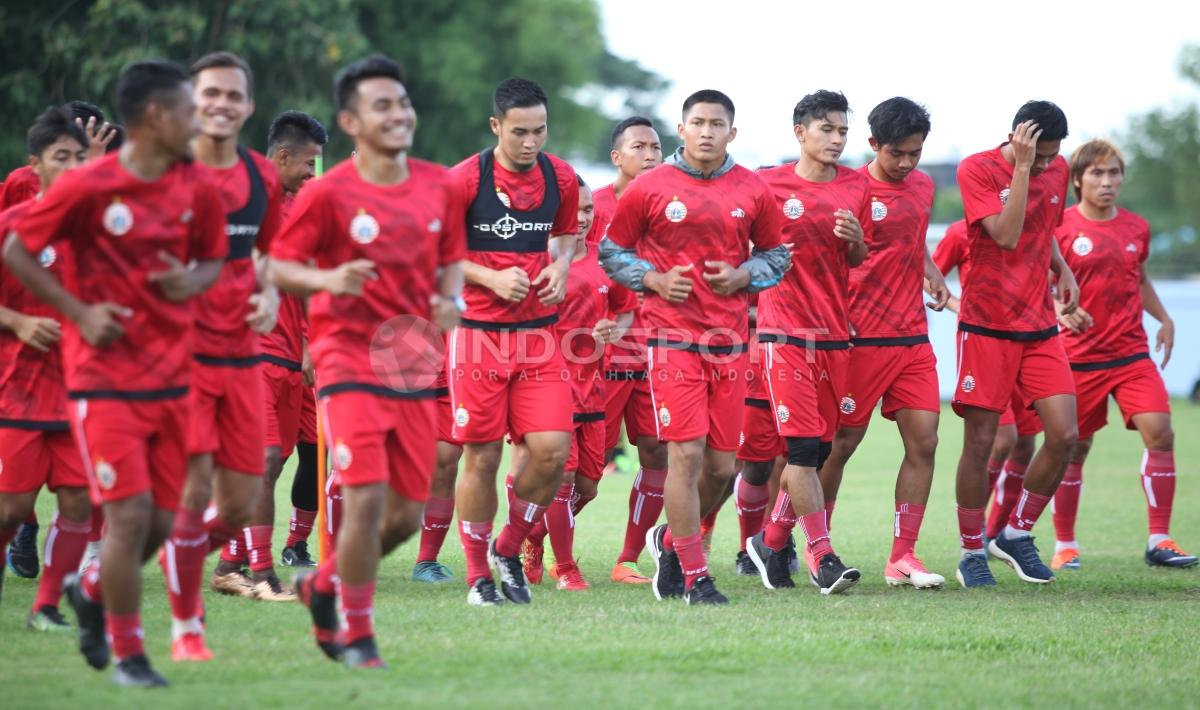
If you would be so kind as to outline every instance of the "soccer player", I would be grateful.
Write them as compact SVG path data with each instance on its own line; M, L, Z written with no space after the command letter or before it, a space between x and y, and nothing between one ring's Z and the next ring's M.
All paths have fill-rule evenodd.
M1091 140L1077 148L1070 158L1071 183L1079 203L1066 211L1056 235L1061 252L1080 283L1082 309L1094 319L1092 326L1080 334L1079 313L1064 316L1067 327L1062 334L1075 384L1079 405L1079 439L1054 498L1053 517L1058 538L1052 568L1079 568L1079 549L1074 530L1082 485L1084 464L1092 447L1094 434L1106 425L1109 394L1118 402L1127 429L1137 429L1145 445L1140 478L1147 501L1150 534L1143 558L1149 566L1190 567L1197 564L1197 557L1185 552L1172 540L1169 527L1175 492L1175 467L1169 399L1161 376L1149 354L1147 337L1142 324L1143 309L1162 324L1156 336L1156 351L1163 353L1162 368L1168 364L1174 340L1174 324L1145 273L1144 264L1149 252L1150 227L1142 217L1116 205L1124 179L1124 159L1117 148L1105 140Z
M577 233L578 183L573 169L564 161L541 150L548 136L548 100L543 89L532 81L516 78L504 81L495 89L490 126L498 144L462 161L452 169L462 182L471 205L467 213L466 313L449 346L447 374L454 419L452 437L463 444L465 461L456 496L460 529L467 564L468 604L491 606L501 602L489 566L498 578L504 598L523 605L531 602L531 596L519 552L524 539L549 506L561 485L562 469L570 450L571 394L561 353L553 345L553 329L565 291ZM507 524L493 542L490 538L497 507L496 477L506 433L515 445L525 444L530 454L524 466L515 471ZM548 248L551 240L558 242L553 257Z
M114 680L119 684L149 687L167 684L145 657L140 611L141 567L168 535L186 475L193 307L189 300L215 282L227 249L220 196L205 170L191 161L190 141L196 129L191 84L183 67L163 61L142 61L124 68L116 87L116 109L127 130L127 139L119 151L60 177L53 190L30 209L5 247L5 258L13 274L72 323L64 330L64 362L72 428L95 496L103 499L108 530L98 566L92 565L82 577L67 577L64 589L79 618L80 649L91 666L103 669L110 661L109 638L118 663ZM39 266L33 255L59 242L66 245L65 289L52 272Z
M931 282L932 308L941 311L950 297L943 277L931 260L924 243L934 196L934 181L917 168L930 126L928 111L908 98L894 97L876 106L868 117L871 133L869 143L876 157L859 171L869 179L872 228L867 238L868 259L850 272L849 315L853 330L849 363L839 400L840 424L828 459L820 474L826 508L833 510L846 464L862 441L876 403L883 401L882 414L896 423L906 452L897 475L893 546L883 575L890 586L910 585L920 589L942 587L945 577L929 572L914 552L932 481L940 405L935 358L928 339L926 317L921 303L924 280Z
M69 432L60 345L62 329L55 312L32 294L0 265L0 463L4 468L0 477L0 555L32 511L40 488L45 484L56 494L59 509L46 540L46 565L26 627L31 630L54 631L71 629L58 609L65 574L77 570L91 528L88 486L79 451ZM40 183L40 193L44 194L61 174L80 166L86 158L87 138L67 107L52 107L43 112L28 131L26 142L30 166ZM0 213L0 235L7 235L36 202L28 199ZM37 256L39 264L62 280L63 260L59 248L47 247ZM37 523L25 523L36 534Z
M793 110L794 132L802 150L797 162L760 171L773 193L777 210L783 213L783 239L794 249L796 266L788 271L779 287L760 296L758 308L758 341L762 343L763 371L776 427L786 444L787 460L775 506L764 530L747 543L747 553L758 568L765 587L772 589L794 587L786 555L782 553L793 528L799 522L806 538L805 557L810 578L823 594L843 593L859 581L859 570L845 566L834 552L829 538L826 506L818 473L828 456L838 424L839 402L849 358L848 288L850 268L864 261L868 252L864 232L871 216L871 186L866 175L837 164L846 145L849 104L841 93L821 90L802 97Z
M957 167L969 237L970 276L963 291L959 321L958 372L952 407L964 419L964 443L957 474L958 517L963 553L956 575L963 587L993 586L995 582L987 563L982 530L988 491L987 463L1001 415L1018 387L1024 406L1033 405L1045 427L1045 441L1030 463L1019 499L1004 529L988 543L988 552L1010 565L1022 580L1033 583L1051 583L1055 574L1041 562L1030 531L1055 491L1077 437L1074 386L1057 328L1048 275L1052 270L1057 276L1057 295L1066 316L1077 310L1079 295L1073 274L1059 253L1053 235L1062 218L1068 179L1066 161L1057 153L1067 133L1067 119L1059 107L1048 101L1029 101L1017 111L1008 140L999 147L967 157Z
M666 524L649 529L646 542L657 564L652 586L657 599L682 596L688 604L727 604L710 575L702 546L699 520L717 504L732 475L739 440L740 408L730 405L744 399L748 308L746 291L761 291L779 283L789 256L780 242L780 219L768 188L755 173L735 164L727 146L736 136L734 103L723 92L702 89L685 99L678 131L684 145L661 166L643 174L626 189L600 248L605 271L617 282L644 295L643 318L651 333L647 356L658 438L667 441L669 471L665 485Z
M271 273L278 286L297 295L310 294L311 348L320 387L318 395L344 497L344 518L336 539L337 550L316 569L297 576L296 588L312 616L318 643L331 658L343 658L347 667L382 668L374 637L372 612L378 561L418 529L435 462L436 407L434 399L441 331L454 327L460 314L461 262L464 251L464 202L457 182L446 168L409 157L416 118L398 63L376 54L343 68L334 79L338 126L355 141L355 154L300 192L272 252ZM338 595L346 629L338 637ZM409 351L413 341L428 346Z

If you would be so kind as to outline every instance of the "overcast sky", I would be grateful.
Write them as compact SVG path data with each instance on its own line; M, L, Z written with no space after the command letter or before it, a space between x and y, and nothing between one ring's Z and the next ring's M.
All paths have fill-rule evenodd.
M1130 116L1154 106L1176 104L1196 98L1198 91L1177 76L1178 53L1186 41L1200 42L1195 15L1185 19L1178 4L1043 1L1035 4L1003 2L885 2L878 0L846 0L819 2L767 0L716 1L600 0L609 50L665 77L673 84L659 113L674 121L685 96L701 88L719 88L736 103L738 135L730 150L742 164L773 163L798 151L791 129L791 109L802 95L819 88L842 90L852 108L849 158L868 151L866 118L874 104L899 94L921 102L931 111L933 130L926 144L925 160L954 160L1004 141L1015 110L1028 98L1052 99L1066 111L1072 132L1063 149L1094 136L1112 136L1125 127Z

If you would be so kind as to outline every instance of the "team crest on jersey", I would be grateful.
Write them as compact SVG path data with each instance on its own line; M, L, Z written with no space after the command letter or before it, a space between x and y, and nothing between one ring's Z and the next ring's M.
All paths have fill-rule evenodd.
M878 222L886 218L888 211L886 204L877 199L873 199L871 206L871 217L873 221Z
M349 446L339 439L334 448L334 459L338 470L343 471L348 469L352 463L353 459L352 451Z
M113 236L123 236L131 230L133 225L133 215L129 207L115 197L113 202L107 207L103 215L102 222L105 229Z
M1138 249L1134 243L1127 243L1125 250L1132 253L1137 253Z
M840 402L840 409L842 413L848 415L854 413L857 406L856 402L851 396L844 396Z
M511 209L512 205L511 198L505 193L501 190L497 189L496 193L499 200L506 208Z
M376 219L365 211L365 209L359 209L357 215L352 219L349 229L349 233L352 239L356 242L363 245L371 243L379 236L380 230L380 226Z
M114 487L117 478L117 474L114 467L105 460L101 459L96 463L95 470L97 481L102 488L106 490L110 490Z
M57 260L57 253L53 246L47 246L38 254L38 264L44 268L48 268L54 265Z
M1091 253L1094 249L1094 245L1091 239L1084 234L1080 233L1072 243L1071 248L1076 255L1085 256Z
M962 390L966 393L970 393L976 388L976 382L974 377L968 374L963 379L961 385Z
M803 202L794 195L793 195L783 204L783 213L786 218L793 220L797 219L803 215L805 208Z
M1050 201L1050 205L1055 205L1059 204L1060 199L1059 195L1056 194L1051 196Z
M1006 205L1010 194L1010 188L1005 188L999 192L999 198L1002 204L1002 205Z
M667 206L664 213L667 220L673 223L678 223L684 220L687 215L687 207L675 196Z
M455 410L454 417L455 425L461 428L466 426L470 420L470 416L468 411L461 405Z
M661 425L665 427L670 425L671 420L671 414L669 410L666 406L662 406L659 410L658 414Z
M776 414L778 421L782 424L787 423L790 418L790 409L784 404L780 403L776 409Z
M432 233L440 233L442 229L442 223L440 219L435 218L427 225L427 230Z

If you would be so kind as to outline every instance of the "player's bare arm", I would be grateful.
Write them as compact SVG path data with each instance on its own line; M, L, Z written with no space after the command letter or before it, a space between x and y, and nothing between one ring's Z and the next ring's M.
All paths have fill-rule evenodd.
M447 332L458 326L463 310L462 289L464 281L462 260L445 265L440 271L438 277L438 293L431 298L431 309L434 322L442 332Z
M848 210L842 209L836 212L838 217L835 223L834 232L836 237L846 242L847 254L850 266L858 266L866 259L868 252L863 229L856 216Z
M1147 276L1143 267L1140 291L1144 310L1161 324L1156 336L1155 352L1164 354L1160 366L1165 369L1170 358L1174 342L1175 325L1173 319L1169 316L1152 283Z
M531 287L545 284L538 292L539 299L543 305L554 305L562 302L566 294L566 288L570 265L575 251L575 243L578 237L574 235L560 235L552 238L556 244L552 249L552 253L558 253L557 257L530 283Z
M254 253L255 265L259 291L251 295L249 302L254 310L246 317L246 321L255 332L264 335L273 331L276 325L280 300L278 289L273 285L267 277L267 272L269 265L270 257L256 250Z
M61 325L55 319L30 316L0 305L0 328L13 332L19 340L42 352L46 352L60 339L62 334Z
M934 299L925 304L932 310L940 312L946 308L953 297L946 283L944 276L933 261L926 249L924 269L924 286L927 294Z
M1010 144L1014 161L1014 170L1007 200L999 215L991 215L982 219L982 226L989 236L1002 248L1010 250L1015 249L1023 229L1028 193L1029 181L1036 154L1037 141L1043 132L1034 121L1027 121L1018 125L1012 134Z
M1057 276L1056 293L1056 300L1061 306L1060 315L1070 315L1075 312L1079 305L1080 294L1078 284L1072 271L1061 254L1057 242L1052 239L1051 244L1051 271Z
M694 264L673 266L667 273L661 273L651 270L645 272L642 281L643 288L651 290L667 301L673 303L682 303L691 293L694 283L693 279L683 275L692 271Z
M510 302L518 302L523 301L530 289L530 280L528 275L522 268L514 266L501 270L495 270L465 259L462 263L465 282L469 284L483 286L491 290L498 296Z
M270 278L277 288L287 292L305 296L322 290L338 296L346 295L361 296L364 282L378 280L374 262L366 259L358 259L343 263L332 269L322 269L305 265L298 262L278 259L273 259L270 264L269 271Z

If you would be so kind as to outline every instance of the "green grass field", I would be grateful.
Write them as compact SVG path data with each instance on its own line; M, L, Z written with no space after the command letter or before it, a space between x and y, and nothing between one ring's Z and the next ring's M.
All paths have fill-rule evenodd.
M845 596L824 598L806 584L787 592L768 592L756 580L732 575L738 528L732 505L721 511L711 565L731 604L723 608L690 609L679 602L656 602L648 589L613 585L606 577L621 544L631 475L611 476L578 522L577 553L594 589L578 595L536 587L532 607L468 608L462 583L433 588L408 581L417 546L411 542L381 566L376 625L388 672L350 672L326 660L313 645L303 607L206 595L213 663L180 666L169 661L169 611L158 565L146 567L145 618L149 653L173 686L148 698L143 691L123 690L84 665L71 635L37 635L23 628L36 583L7 575L0 615L0 708L102 707L342 707L352 701L367 706L584 707L637 705L646 707L831 706L955 707L1070 706L1183 707L1200 705L1197 629L1200 625L1200 570L1152 570L1142 562L1146 510L1137 475L1142 448L1136 434L1111 426L1100 434L1087 469L1079 530L1084 566L1043 589L1019 582L1009 569L993 562L998 589L967 592L952 582L958 547L954 517L953 470L961 442L961 422L946 410L937 473L918 553L953 584L942 591L889 590L881 577L891 538L893 481L901 447L893 425L878 418L846 475L833 526L834 543L844 560L861 568L865 580ZM1185 549L1200 549L1199 407L1174 402L1180 472L1173 532ZM452 533L443 559L462 577L462 553ZM1046 558L1054 545L1049 510L1037 529ZM279 530L286 530L288 477L279 492ZM38 511L49 521L51 497L43 496Z

